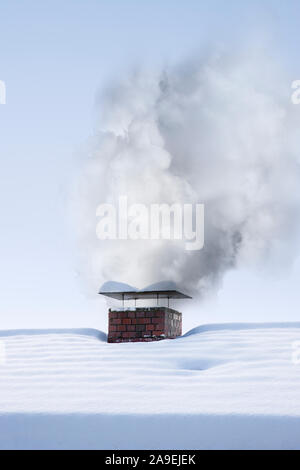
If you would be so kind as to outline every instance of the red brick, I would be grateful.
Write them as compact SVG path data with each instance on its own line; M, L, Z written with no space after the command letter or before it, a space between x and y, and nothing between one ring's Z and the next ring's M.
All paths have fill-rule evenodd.
M127 318L123 318L122 320L122 324L126 324L127 325L131 324L131 319Z
M146 317L145 316L145 312L136 312L136 318Z
M136 325L127 325L126 330L129 331L135 331L136 329Z
M139 331L145 331L146 328L144 327L147 325L136 325L136 329L137 333Z
M135 333L131 332L123 332L122 335L123 338L135 338Z
M152 319L152 323L156 324L161 323L163 323L161 318L156 318L156 317Z
M150 318L138 318L137 320L137 324L147 324L151 323L151 322Z
M159 336L164 334L164 332L159 330L155 331L154 330L152 334L156 336Z
M149 325L146 325L146 330L149 331L154 330L155 329L155 325L151 324L147 324Z
M155 317L162 318L166 315L165 314L163 311L155 311L154 313L153 311L153 316Z
M120 312L119 316L120 314L120 318L123 318L121 319L126 318L128 317L128 312Z
M115 325L120 324L121 324L121 319L117 318L113 319L112 319L111 323Z
M135 314L136 316L135 312L128 312L128 318L135 318Z
M160 324L155 324L154 327L155 330L161 330L165 331L165 328L163 324L159 323Z
M118 318L118 312L110 312L109 315L110 318Z
M109 335L109 337L116 338L120 336L120 333L118 332L110 332Z
M126 325L118 325L117 327L117 331L126 331Z
M114 332L118 330L117 329L116 325L110 325L109 330L110 332Z

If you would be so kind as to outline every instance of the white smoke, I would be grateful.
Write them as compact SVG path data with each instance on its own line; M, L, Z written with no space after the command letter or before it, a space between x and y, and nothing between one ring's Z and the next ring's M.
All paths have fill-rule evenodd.
M111 279L142 287L152 282L168 279L175 281L181 288L201 294L217 285L226 271L241 264L264 261L276 255L286 258L293 257L293 239L296 233L299 204L299 110L291 104L289 84L268 55L249 50L235 56L212 54L191 59L174 67L168 67L155 73L136 71L125 78L118 79L103 91L98 102L100 116L98 131L91 141L76 195L76 212L82 250L83 274L94 293L104 281ZM99 204L107 202L117 203L119 195L128 195L128 203L205 203L205 245L203 250L196 252L185 252L182 244L172 241L100 241L96 236L96 209Z

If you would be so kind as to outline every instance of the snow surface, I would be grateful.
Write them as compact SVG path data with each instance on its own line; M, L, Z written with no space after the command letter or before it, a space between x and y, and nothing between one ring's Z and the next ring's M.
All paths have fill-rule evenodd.
M140 289L140 292L151 291L160 291L175 290L179 290L176 284L172 281L162 281L155 283L148 286L142 289Z
M107 344L105 333L94 330L20 330L0 332L0 343L7 359L0 364L0 449L100 449L219 449L223 448L236 449L300 449L300 365L293 361L293 347L300 338L300 323L277 324L237 324L207 325L196 328L180 338L150 343Z
M110 293L117 292L130 292L138 290L134 287L128 284L114 281L106 281L101 287L99 292L112 292Z

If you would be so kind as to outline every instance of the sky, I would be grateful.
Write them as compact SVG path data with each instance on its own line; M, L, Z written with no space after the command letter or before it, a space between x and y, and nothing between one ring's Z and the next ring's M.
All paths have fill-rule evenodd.
M283 63L291 82L300 78L300 65L298 57L300 5L297 1L218 1L140 0L30 1L2 0L0 7L0 79L5 82L7 91L6 104L0 106L0 150L1 162L0 185L1 236L0 251L0 328L89 327L105 329L107 319L105 302L95 293L94 299L86 296L78 270L77 243L69 220L68 199L74 173L79 172L82 161L82 149L93 132L96 118L95 103L99 90L114 77L127 72L133 65L142 64L150 68L165 62L176 62L206 45L221 44L228 49L250 37L263 37L272 44L272 51ZM300 301L299 286L300 263L296 252L294 265L283 273L270 274L262 270L238 270L227 273L220 291L195 309L187 306L183 328L188 329L201 323L236 321L267 321L298 320Z

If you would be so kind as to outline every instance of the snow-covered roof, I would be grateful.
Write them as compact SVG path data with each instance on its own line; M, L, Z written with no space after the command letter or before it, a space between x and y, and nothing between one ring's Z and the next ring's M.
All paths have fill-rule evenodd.
M2 364L0 360L0 403L1 428L0 449L126 449L131 449L133 442L136 449L221 449L300 449L300 374L299 355L296 347L300 337L300 323L221 324L203 325L174 340L107 345L105 334L95 330L22 330L0 331L0 342L3 346ZM187 320L186 325L193 323L198 314L196 309L193 320ZM103 318L102 325L107 325Z

